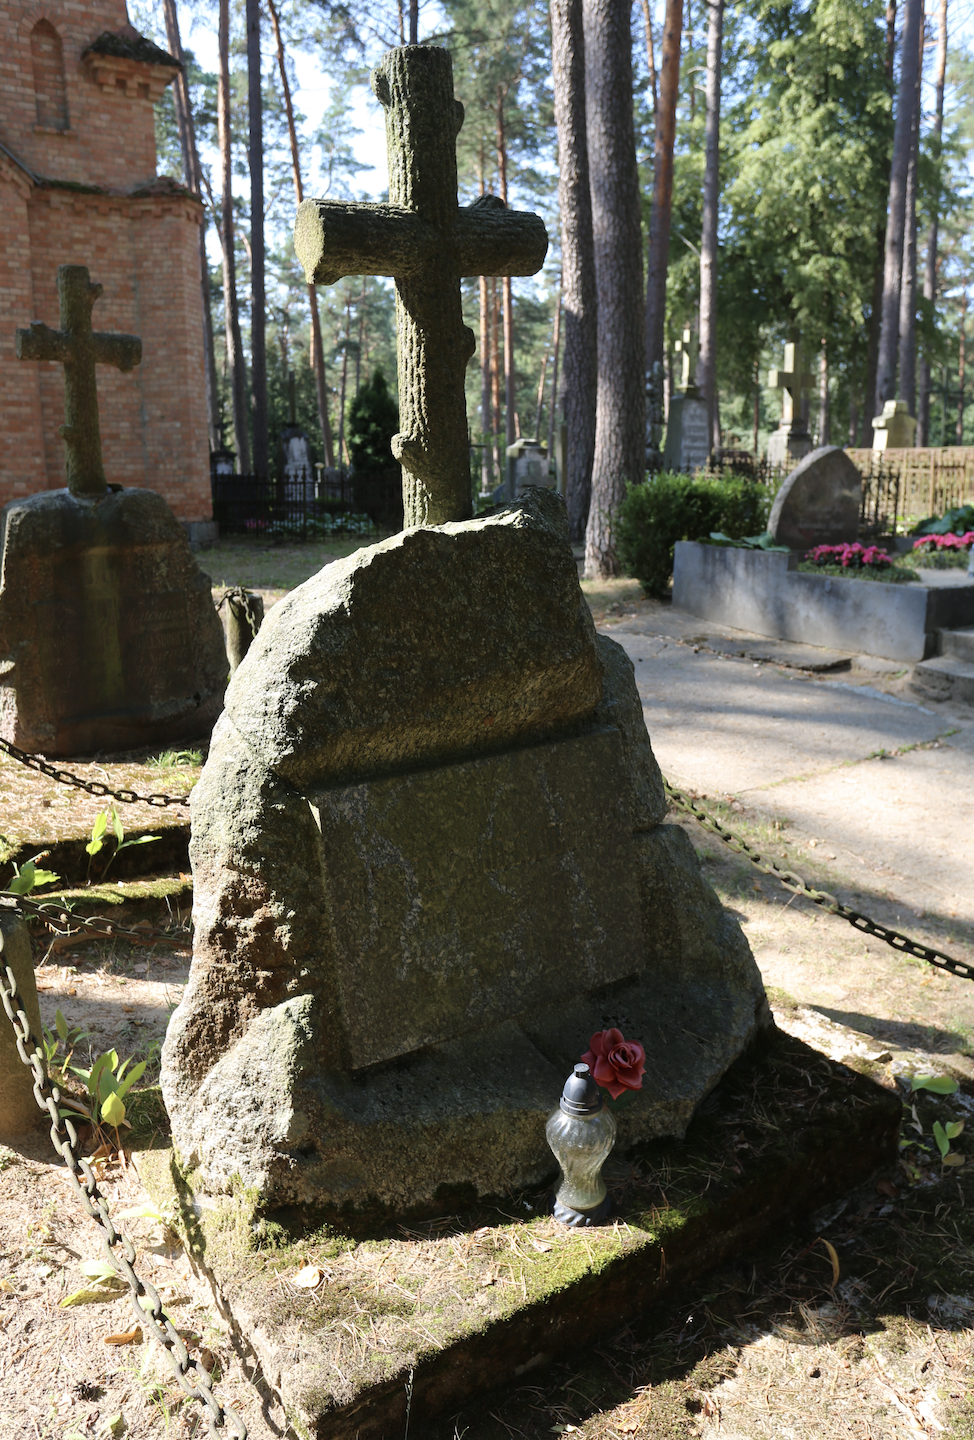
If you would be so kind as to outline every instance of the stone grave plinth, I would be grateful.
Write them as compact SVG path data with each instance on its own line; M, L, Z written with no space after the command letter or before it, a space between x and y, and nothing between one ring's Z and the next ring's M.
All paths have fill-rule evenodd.
M767 1014L761 978L739 926L719 905L681 828L663 824L666 804L628 658L612 640L597 637L580 591L561 497L539 488L491 518L407 531L322 570L273 609L234 677L192 805L195 936L191 981L167 1031L162 1084L178 1154L199 1188L220 1193L242 1182L269 1208L298 1204L327 1210L405 1213L541 1182L552 1170L543 1119L593 1032L615 1025L647 1046L647 1072L639 1105L620 1116L623 1142L684 1131L698 1102L753 1037Z
M804 370L801 345L795 341L785 344L784 367L770 370L768 381L769 388L782 390L782 415L778 428L768 437L767 458L772 466L783 467L793 465L812 451L813 443L802 416L802 394L811 383L811 375Z
M62 314L60 332L36 323L16 336L21 359L59 361L65 365L65 444L68 487L8 503L0 513L0 736L22 748L54 756L173 743L205 734L220 711L228 668L221 627L212 603L210 583L193 556L187 535L162 497L145 489L108 485L102 461L95 382L95 363L110 363L125 371L140 362L141 346L136 337L92 332L91 309L101 291L82 266L61 266L57 272Z
M662 470L678 473L693 473L707 464L711 449L711 441L707 405L693 379L699 347L690 329L685 328L682 340L676 343L675 349L682 363L681 383L676 387L670 401L665 444L662 460Z
M871 421L874 430L873 451L901 448L914 448L917 421L909 412L909 407L905 401L897 400L888 400L884 405L882 413Z

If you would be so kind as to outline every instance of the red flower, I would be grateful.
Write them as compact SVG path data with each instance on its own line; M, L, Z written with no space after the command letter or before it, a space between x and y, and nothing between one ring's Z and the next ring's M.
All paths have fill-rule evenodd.
M626 1040L618 1029L609 1029L592 1035L590 1043L592 1048L581 1057L582 1062L588 1065L597 1083L608 1091L613 1099L617 1099L627 1090L638 1090L642 1088L642 1078L645 1068L645 1051L640 1043Z

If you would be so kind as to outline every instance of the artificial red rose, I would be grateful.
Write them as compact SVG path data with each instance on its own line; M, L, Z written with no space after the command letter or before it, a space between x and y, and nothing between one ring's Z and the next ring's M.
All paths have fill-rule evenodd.
M597 1083L608 1091L613 1099L617 1099L627 1090L638 1090L642 1088L642 1078L645 1068L645 1051L640 1043L626 1040L618 1029L609 1029L592 1035L590 1043L592 1048L581 1057L582 1063L587 1064Z

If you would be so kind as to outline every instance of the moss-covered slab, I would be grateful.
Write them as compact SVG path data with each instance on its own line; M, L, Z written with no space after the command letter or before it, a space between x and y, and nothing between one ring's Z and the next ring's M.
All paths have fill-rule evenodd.
M170 1149L146 1149L135 1157L144 1181L157 1200L170 1206L196 1266L254 1353L268 1382L279 1392L297 1433L320 1440L367 1440L403 1432L408 1384L413 1427L614 1327L729 1256L794 1225L895 1157L900 1101L874 1082L779 1032L771 1032L730 1070L680 1141L655 1141L613 1161L614 1220L600 1231L567 1232L547 1215L545 1190L513 1195L491 1207L375 1228L364 1216L340 1230L307 1210L261 1214L247 1191L215 1199L195 1190L193 1175L180 1174Z

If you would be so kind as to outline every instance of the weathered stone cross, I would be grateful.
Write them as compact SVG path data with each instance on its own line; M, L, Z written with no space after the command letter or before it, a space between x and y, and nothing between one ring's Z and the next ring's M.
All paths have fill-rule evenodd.
M393 277L396 282L400 431L393 439L393 452L402 465L406 525L434 525L468 518L472 512L464 370L476 347L472 331L462 323L460 277L480 275L531 275L541 269L547 250L547 234L540 216L510 210L494 196L483 196L468 207L459 207L457 196L456 136L463 122L463 107L454 97L450 52L425 45L392 49L372 73L372 90L385 108L389 175L389 204L358 204L321 200L305 201L298 209L293 244L310 283L331 284L348 275L370 274Z
M768 382L769 388L780 389L783 393L781 427L791 426L800 418L801 392L812 384L812 376L807 372L803 372L803 360L800 344L791 342L785 344L784 369L770 369Z
M700 346L697 337L689 327L685 327L682 333L682 339L675 342L674 351L682 357L682 379L678 388L686 390L695 385L695 375Z
M112 364L125 373L141 362L141 339L124 333L92 332L91 312L104 287L91 283L87 266L63 265L57 271L61 329L57 331L38 321L16 331L16 355L23 360L59 361L65 368L65 424L59 429L65 443L68 488L74 495L99 496L107 492L107 482L102 458L96 380L96 364Z

